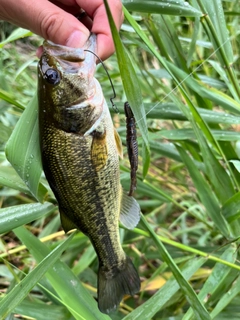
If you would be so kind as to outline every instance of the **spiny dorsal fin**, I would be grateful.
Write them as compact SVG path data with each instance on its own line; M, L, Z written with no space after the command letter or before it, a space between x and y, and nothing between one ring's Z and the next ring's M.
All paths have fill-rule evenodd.
M121 139L116 129L114 127L114 135L116 143L118 153L121 159L123 159L123 151Z
M140 219L140 207L136 200L132 197L127 195L127 194L124 190L122 193L122 198L120 214L120 222L128 229L132 229L136 227Z

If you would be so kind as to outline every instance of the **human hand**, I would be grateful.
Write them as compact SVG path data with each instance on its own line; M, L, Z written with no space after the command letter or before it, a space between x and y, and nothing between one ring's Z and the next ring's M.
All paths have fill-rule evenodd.
M110 56L114 51L114 46L108 21L104 5L103 0L52 0L51 2L47 0L31 1L33 0L0 0L0 19L8 21L19 26L30 30L46 39L58 44L74 47L82 47L90 35L90 31L97 35L97 53L103 60ZM108 0L109 5L117 28L121 26L123 19L121 0ZM81 12L81 9L86 12L86 16L81 19L81 22L74 16Z

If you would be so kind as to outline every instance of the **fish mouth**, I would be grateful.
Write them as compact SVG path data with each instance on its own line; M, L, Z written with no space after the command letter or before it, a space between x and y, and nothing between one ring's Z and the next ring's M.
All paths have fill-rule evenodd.
M92 34L87 41L83 47L79 48L74 48L56 44L50 41L44 41L43 46L43 56L45 56L45 61L44 65L47 67L48 66L55 68L62 72L69 74L79 74L80 77L84 75L89 74L90 78L94 74L96 65L96 57L94 54L96 51L96 35ZM91 50L93 53L92 55Z
M96 36L95 34L91 34L84 46L80 48L74 48L62 45L60 45L56 44L51 41L47 40L44 41L43 46L44 51L50 56L57 58L57 60L62 60L70 63L74 63L74 62L78 63L88 58L89 54L90 53L87 54L86 50L91 51L96 52ZM95 61L96 57L95 56L90 59Z

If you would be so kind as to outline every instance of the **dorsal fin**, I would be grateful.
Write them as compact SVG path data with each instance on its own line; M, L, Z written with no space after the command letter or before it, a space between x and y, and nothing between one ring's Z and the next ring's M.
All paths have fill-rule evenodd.
M120 214L120 222L128 229L132 229L136 227L140 219L140 213L141 213L139 204L138 203L133 197L127 195L127 194L124 190L122 193L122 198Z

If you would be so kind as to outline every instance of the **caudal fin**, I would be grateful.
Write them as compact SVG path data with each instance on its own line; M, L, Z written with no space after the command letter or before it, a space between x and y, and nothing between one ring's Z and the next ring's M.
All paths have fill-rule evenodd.
M113 311L117 308L125 294L132 295L136 294L140 289L140 280L137 272L130 258L126 257L124 264L121 268L117 268L110 273L103 270L103 266L99 268L98 279L98 306L100 311L107 314Z

